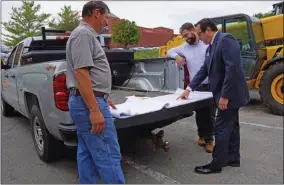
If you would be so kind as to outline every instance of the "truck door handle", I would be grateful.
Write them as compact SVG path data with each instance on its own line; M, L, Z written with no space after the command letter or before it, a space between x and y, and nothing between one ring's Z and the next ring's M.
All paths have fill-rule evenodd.
M15 75L12 75L9 77L14 78L15 78Z
M4 76L8 78L8 75L6 75Z

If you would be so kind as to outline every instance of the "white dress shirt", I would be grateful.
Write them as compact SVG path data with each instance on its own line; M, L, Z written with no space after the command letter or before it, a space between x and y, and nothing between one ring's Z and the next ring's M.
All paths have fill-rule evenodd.
M184 57L190 76L190 81L192 81L194 77L197 73L205 61L205 55L208 45L204 44L205 43L200 40L199 41L197 44L198 45L190 45L187 43L186 42L178 47L170 49L167 53L168 57L174 58L178 55ZM208 84L208 77L201 83L204 84Z
M211 45L213 45L213 42L217 33L219 32L217 30L213 36L212 40L211 41Z

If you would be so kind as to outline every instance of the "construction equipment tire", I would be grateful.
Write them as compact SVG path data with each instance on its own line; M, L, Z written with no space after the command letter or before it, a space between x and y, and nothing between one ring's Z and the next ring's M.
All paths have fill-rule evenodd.
M259 92L261 99L266 107L274 114L277 115L284 116L284 61L280 61L270 66L264 73L262 78L260 82Z

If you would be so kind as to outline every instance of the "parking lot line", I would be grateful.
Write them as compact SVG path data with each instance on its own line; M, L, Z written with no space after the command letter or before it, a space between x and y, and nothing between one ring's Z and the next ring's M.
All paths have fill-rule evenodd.
M240 121L240 124L242 124L254 126L266 128L269 128L279 130L283 130L283 127L279 127L266 125L262 124L252 123L248 122ZM196 121L195 117L194 120Z
M239 122L242 124L254 126L266 128L270 128L279 130L283 130L283 127L278 127L266 125L253 123L245 122Z
M159 182L165 184L181 184L181 183L175 180L174 180L167 176L158 172L154 171L153 169L149 168L148 167L144 165L140 165L131 160L129 157L123 156L123 162L127 164L136 169L142 173L143 173L153 178Z

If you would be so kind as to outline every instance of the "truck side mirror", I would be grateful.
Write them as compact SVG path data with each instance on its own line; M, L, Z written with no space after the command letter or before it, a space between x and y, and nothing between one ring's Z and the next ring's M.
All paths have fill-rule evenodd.
M10 68L10 66L4 63L4 60L1 60L1 69L4 69L5 70Z

